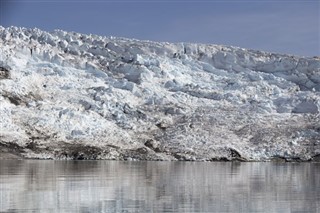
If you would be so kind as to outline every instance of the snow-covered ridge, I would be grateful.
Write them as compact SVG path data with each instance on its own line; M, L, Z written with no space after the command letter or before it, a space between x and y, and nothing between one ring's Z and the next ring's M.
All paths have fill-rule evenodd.
M305 58L225 46L183 43L172 44L83 34L58 30L50 33L35 29L28 29L15 27L7 28L0 27L0 124L0 152L15 152L23 157L81 159L118 159L179 160L267 160L271 159L304 160L319 159L320 153L320 58Z

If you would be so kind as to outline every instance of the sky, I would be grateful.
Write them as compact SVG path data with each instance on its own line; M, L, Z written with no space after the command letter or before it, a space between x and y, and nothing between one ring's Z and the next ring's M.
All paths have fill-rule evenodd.
M32 28L37 28L48 31L59 29L89 34L96 34L104 36L115 36L155 41L178 42L189 42L228 45L271 52L292 54L302 56L320 56L320 0L170 0L64 0L0 0L0 24L4 27L14 26Z

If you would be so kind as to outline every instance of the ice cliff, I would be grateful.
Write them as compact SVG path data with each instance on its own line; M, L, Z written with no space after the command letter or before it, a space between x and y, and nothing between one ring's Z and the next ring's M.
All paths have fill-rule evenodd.
M26 158L57 159L108 159L131 160L190 160L194 161L231 160L257 161L264 160L320 160L320 59L270 53L227 46L184 43L163 43L122 38L88 35L58 30L50 33L39 30L14 27L6 28L0 27L0 155L7 153Z

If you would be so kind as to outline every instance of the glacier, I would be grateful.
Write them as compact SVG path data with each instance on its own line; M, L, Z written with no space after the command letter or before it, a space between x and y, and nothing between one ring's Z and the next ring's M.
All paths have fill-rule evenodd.
M252 50L229 46L205 44L156 42L114 37L107 37L56 30L52 32L18 27L0 28L0 158L72 159L153 160L214 161L218 160L257 161L320 161L320 57L305 57Z

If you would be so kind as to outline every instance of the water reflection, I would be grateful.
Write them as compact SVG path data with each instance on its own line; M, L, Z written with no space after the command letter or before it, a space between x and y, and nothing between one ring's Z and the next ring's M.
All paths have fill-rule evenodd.
M320 212L320 164L314 163L254 163L224 162L196 163L188 162L130 162L108 161L35 161L1 160L0 165L0 212L283 212Z

